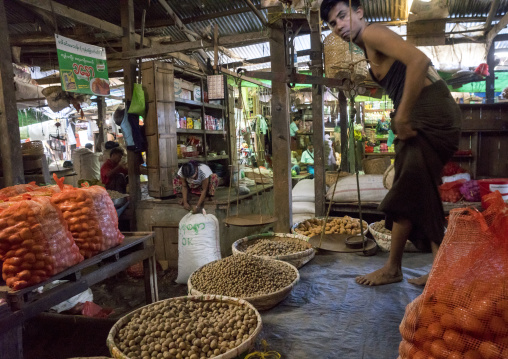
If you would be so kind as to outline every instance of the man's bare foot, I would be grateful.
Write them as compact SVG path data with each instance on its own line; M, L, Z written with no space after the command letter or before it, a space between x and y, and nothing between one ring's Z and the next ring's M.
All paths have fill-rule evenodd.
M421 286L425 286L426 283L428 279L429 275L430 274L427 274L420 277L408 279L408 282L415 285Z
M388 268L384 267L366 275L356 277L356 283L364 285L373 286L389 284L398 282L402 281L403 277L402 272L399 270L394 271Z

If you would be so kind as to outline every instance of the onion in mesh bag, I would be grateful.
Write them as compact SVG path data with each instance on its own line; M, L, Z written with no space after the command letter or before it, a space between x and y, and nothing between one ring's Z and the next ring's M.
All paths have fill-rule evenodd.
M465 182L460 189L460 193L462 194L466 201L473 202L478 202L481 200L480 189L477 181L475 180Z

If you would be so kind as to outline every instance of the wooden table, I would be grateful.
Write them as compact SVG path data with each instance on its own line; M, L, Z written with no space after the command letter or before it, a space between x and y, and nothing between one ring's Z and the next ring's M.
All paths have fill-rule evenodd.
M145 295L147 304L158 301L158 293L156 272L155 249L153 240L154 232L129 232L124 234L125 238L122 244L98 254L77 264L41 283L15 292L6 286L0 287L0 298L4 298L6 302L0 305L0 359L22 359L22 326L23 322L56 305L84 291L93 285L120 272L137 263L143 261L145 285ZM56 280L66 280L68 281L40 294L33 290Z

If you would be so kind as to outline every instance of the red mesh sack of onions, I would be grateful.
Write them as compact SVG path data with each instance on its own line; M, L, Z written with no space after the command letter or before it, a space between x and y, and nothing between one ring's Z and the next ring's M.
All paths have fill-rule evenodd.
M460 192L466 201L473 202L480 202L481 200L480 188L478 182L475 180L471 180L466 182L460 187Z
M124 237L118 229L118 218L116 210L112 201L106 190L102 187L98 186L93 186L89 187L64 189L59 193L55 193L51 198L52 202L61 210L80 252L85 258L89 258L98 253L122 243Z
M0 204L0 259L3 263L2 268L2 277L10 288L17 290L42 282L54 275L82 261L83 258L70 233L59 209L52 204L49 197L38 197L31 199L22 199L18 201L11 201Z
M41 188L34 183L36 182L32 182L28 184L21 184L8 187L7 187L0 189L0 200L8 200L8 198L12 197L17 196L24 193L36 190L36 189Z

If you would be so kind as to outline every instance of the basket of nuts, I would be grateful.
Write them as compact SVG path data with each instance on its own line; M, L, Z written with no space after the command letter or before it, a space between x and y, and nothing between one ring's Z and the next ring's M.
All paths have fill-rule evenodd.
M251 255L269 259L276 259L284 261L293 265L297 268L301 267L311 260L315 255L315 251L312 246L308 241L308 237L302 235L294 234L278 233L269 232L258 234L239 239L233 243L232 248L233 255Z
M277 260L245 255L235 255L211 262L199 268L188 278L188 290L190 295L198 295L209 294L222 295L240 298L246 300L259 310L266 310L275 306L287 297L300 278L298 269L286 262Z
M138 309L121 318L111 329L107 338L107 344L113 358L119 359L138 358L171 358L194 359L206 358L227 359L234 358L247 351L254 346L255 340L262 328L261 316L251 304L242 299L220 296L207 295L201 296L176 297L148 305Z
M369 230L375 240L382 251L389 252L391 247L391 231L385 228L385 222L386 221L382 220L377 222L371 223L369 226ZM413 243L408 240L405 245L404 251L409 252L418 252L419 250L415 247Z
M342 217L329 217L325 225L325 234L340 234L346 237L353 235L361 235L360 223L359 219L346 216ZM298 234L309 237L321 234L325 218L321 217L316 217L310 219L295 223L291 229L292 232ZM363 228L365 235L368 230L368 223L363 220Z

